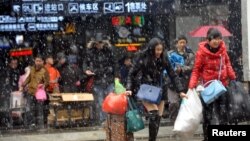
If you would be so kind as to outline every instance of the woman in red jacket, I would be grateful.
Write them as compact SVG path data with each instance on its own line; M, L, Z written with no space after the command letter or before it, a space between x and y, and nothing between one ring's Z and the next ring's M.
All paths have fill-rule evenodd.
M204 84L211 80L218 79L218 77L224 86L228 86L229 80L235 80L236 78L234 70L232 68L230 60L227 51L225 43L222 41L222 37L221 32L214 28L211 28L207 33L207 41L199 43L199 47L196 55L195 62L189 84L189 88L196 88L199 80ZM228 105L227 94L224 94L217 99L209 105L203 104L203 115L204 119L203 124L204 140L207 141L207 129L208 125L212 125L225 124L227 123L227 116L226 118L227 113L226 113ZM221 74L219 78L220 66L220 63L222 57L222 65Z

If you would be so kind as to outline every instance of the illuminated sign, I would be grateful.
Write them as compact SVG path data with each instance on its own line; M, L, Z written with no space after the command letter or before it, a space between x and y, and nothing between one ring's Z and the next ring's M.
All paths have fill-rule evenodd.
M28 26L28 30L31 31L43 31L54 30L58 30L58 24L56 23L29 23Z
M49 14L53 13L53 14L57 13L61 11L64 11L64 5L61 3L58 4L54 3L48 3L44 4L44 12L45 14Z
M16 23L16 21L17 21L15 17L13 17L6 15L0 15L0 24L3 23Z
M13 57L24 56L28 56L33 54L33 52L31 48L25 48L27 49L23 49L17 50L19 49L11 50L10 52L10 56Z
M0 31L49 31L58 30L59 28L59 27L58 23L30 23L26 24L0 24Z
M127 9L127 11L128 13L133 12L146 12L147 8L147 4L144 2L127 2L125 5Z
M26 4L22 4L22 12L25 14L42 14L43 12L43 3L24 3Z
M25 26L25 24L0 24L0 31L26 31Z
M37 16L17 17L19 18L4 15L0 15L0 32L15 31L55 31L59 29L59 25L58 22L60 22L64 20L64 17L62 16Z
M132 13L136 13L140 14L146 12L153 6L148 4L150 3L142 0L137 0L132 2L127 0L111 1L106 2L105 0L96 1L88 0L59 0L55 1L45 0L24 0L18 1L12 3L12 9L11 13L19 16L16 17L8 15L0 15L0 32L16 31L20 32L25 31L47 31L51 30L54 31L59 30L59 22L63 21L65 16L79 16L89 14L113 14ZM130 17L112 17L112 25L115 26L129 25L140 26L144 26L144 17L140 16L134 16Z
M121 2L105 2L104 5L104 12L105 14L110 13L122 13L126 12L128 13L143 12L143 13L147 11L147 7L148 7L146 3L147 2L125 2L127 3Z
M89 13L87 14L96 13L101 13L101 4L103 3L91 2L68 2L64 1L60 2L56 1L53 3L45 1L35 3L26 1L26 2L21 3L23 4L17 3L13 4L12 9L13 12L24 15L44 15L48 14L49 15L54 14L52 15L58 14L56 15L61 15L66 16L64 15L78 14L82 14Z
M64 15L81 14L91 14L102 13L106 14L113 13L134 13L138 12L142 13L147 12L148 7L148 3L140 1L140 0L132 2L117 1L115 2L106 2L100 1L96 2L88 1L83 2L79 0L72 0L68 1L64 0L65 1L56 1L52 2L46 1L22 1L22 3L19 2L12 5L12 11L19 14L26 15L33 15L56 14L66 16Z
M123 13L124 11L124 3L122 2L107 2L105 3L104 4L104 13Z
M98 3L88 3L84 4L86 3L81 3L79 6L79 13L98 13L99 10Z
M112 25L115 26L131 25L139 26L143 26L145 24L144 17L145 16L113 16L112 19Z
M79 13L79 7L78 3L69 3L68 6L68 12L71 14L75 14Z

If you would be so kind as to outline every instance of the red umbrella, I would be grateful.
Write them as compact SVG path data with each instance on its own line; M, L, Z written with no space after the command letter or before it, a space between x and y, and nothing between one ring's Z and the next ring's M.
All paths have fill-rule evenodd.
M214 28L218 29L221 33L223 37L228 36L232 36L232 34L224 27L219 25L215 26L208 25L204 26L201 26L197 28L190 32L189 33L190 36L195 37L207 37L207 32L210 28Z

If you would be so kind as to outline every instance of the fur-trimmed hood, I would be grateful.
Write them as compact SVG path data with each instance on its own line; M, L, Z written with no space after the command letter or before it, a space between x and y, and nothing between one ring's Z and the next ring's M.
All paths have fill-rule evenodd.
M87 45L87 48L93 48L95 46L96 42L97 41L92 41L94 40L90 41ZM110 42L108 41L110 40L104 40L101 42L104 42L104 47L106 47L111 48L112 46Z

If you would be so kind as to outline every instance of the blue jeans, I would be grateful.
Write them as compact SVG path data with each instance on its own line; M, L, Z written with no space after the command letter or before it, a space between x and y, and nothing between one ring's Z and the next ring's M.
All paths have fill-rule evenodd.
M114 91L114 84L111 84L107 86L98 85L94 84L93 88L93 92L95 105L94 109L96 120L101 123L102 122L106 120L106 115L102 110L102 104L104 99L109 93Z

